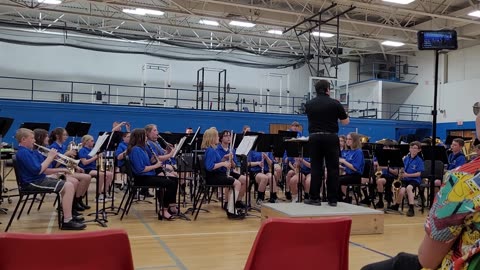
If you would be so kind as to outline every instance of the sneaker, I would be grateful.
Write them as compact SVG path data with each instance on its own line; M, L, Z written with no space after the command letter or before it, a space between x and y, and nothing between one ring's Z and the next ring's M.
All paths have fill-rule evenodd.
M104 198L102 194L97 198L97 199L99 203L103 203L104 201L107 202L112 201L112 199L107 197L108 198Z
M382 201L378 201L375 205L375 208L379 209L383 209L384 208L384 204L383 199Z
M82 223L77 222L72 219L68 222L63 222L61 228L61 230L82 230L86 228L86 225Z
M393 205L392 205L386 209L394 211L399 211L399 205L397 204Z
M85 220L83 216L74 216L73 215L72 220L78 223L83 223Z
M415 215L414 210L413 206L412 208L411 206L407 212L406 216L411 217L413 217Z
M246 206L243 201L237 201L235 205L236 209L237 208L243 209L247 207Z
M270 198L268 201L270 203L277 203L277 199Z
M287 200L292 200L292 196L291 192L285 192L285 196Z
M227 211L227 216L229 219L233 219L237 220L244 219L245 217L245 213L244 213L238 209L237 208L236 213L232 213Z

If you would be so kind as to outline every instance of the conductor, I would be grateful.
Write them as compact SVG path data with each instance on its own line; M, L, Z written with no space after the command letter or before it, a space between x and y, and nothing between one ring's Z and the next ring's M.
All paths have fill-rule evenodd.
M329 81L325 80L320 80L315 85L315 89L317 97L307 102L305 106L308 119L308 124L311 161L311 175L310 198L303 201L307 204L316 205L321 205L320 194L321 183L324 173L323 162L324 158L327 170L327 194L328 204L333 207L337 206L337 200L339 184L338 180L339 174L339 155L338 120L345 125L349 124L349 118L340 102L329 97L330 85Z

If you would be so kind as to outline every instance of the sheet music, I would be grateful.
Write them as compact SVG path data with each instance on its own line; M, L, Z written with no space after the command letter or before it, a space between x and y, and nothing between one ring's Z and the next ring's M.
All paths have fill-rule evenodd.
M109 136L109 134L108 133L104 133L98 137L94 147L88 155L92 157L97 154L97 153L101 147L104 143L105 141Z
M175 147L175 151L173 157L176 157L178 153L182 148L182 147L185 142L187 138L185 135L184 137L182 137L178 144Z
M256 136L244 136L238 147L236 151L236 155L248 155L248 154L253 146L258 136L254 135Z
M308 142L309 138L309 137L302 136L302 137L297 138L285 139L286 142Z

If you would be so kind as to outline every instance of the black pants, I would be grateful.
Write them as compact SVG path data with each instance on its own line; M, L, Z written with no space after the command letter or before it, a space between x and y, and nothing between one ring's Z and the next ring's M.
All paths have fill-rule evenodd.
M419 262L417 255L410 254L401 252L396 256L390 259L383 261L371 264L365 266L360 270L418 270L423 269Z
M337 134L314 134L309 137L311 162L311 175L310 198L313 199L320 199L320 190L322 182L324 178L324 172L323 161L325 160L327 171L327 197L329 202L337 202L337 195L339 186L338 182L339 170L339 140Z
M162 203L164 207L168 207L170 204L174 204L176 201L177 188L178 182L177 184L178 179L174 177L152 176L135 176L135 185L142 186L147 186L153 188L157 187L160 188L165 188L166 190L164 194Z

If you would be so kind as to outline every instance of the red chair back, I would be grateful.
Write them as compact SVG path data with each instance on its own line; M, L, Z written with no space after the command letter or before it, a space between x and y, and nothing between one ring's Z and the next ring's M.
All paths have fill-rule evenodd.
M129 240L126 232L122 230L107 230L103 231L99 231L79 233L57 234L39 234L17 233L8 233L0 234L0 245L3 249L0 253L0 269L17 270L35 269L36 270L98 270L134 270Z
M348 270L348 252L351 223L351 218L347 217L338 217L340 218L317 219L300 219L274 218L266 220L262 225L255 240L244 270L261 270L270 269L281 270L286 269L300 269L304 270L311 269Z

